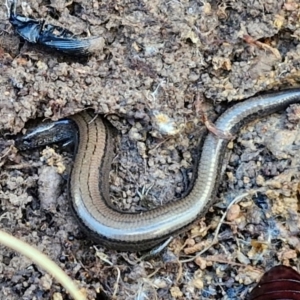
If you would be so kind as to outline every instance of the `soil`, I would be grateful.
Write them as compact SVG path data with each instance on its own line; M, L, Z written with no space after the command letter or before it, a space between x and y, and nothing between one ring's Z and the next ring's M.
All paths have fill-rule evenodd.
M260 93L298 86L300 71L300 1L286 0L192 1L142 1L138 0L92 1L32 0L17 6L17 13L67 28L77 36L102 36L105 42L103 49L85 58L63 54L24 41L14 31L7 18L7 10L3 4L0 8L0 128L2 135L0 146L1 163L0 184L0 227L36 247L51 258L71 276L90 299L243 299L265 271L276 264L296 266L300 249L298 201L299 189L299 105L292 105L287 111L254 121L242 129L234 141L230 143L231 156L217 195L217 204L187 232L175 238L162 255L139 262L140 254L113 251L93 243L81 232L69 209L66 181L71 163L71 153L56 146L19 153L7 135L21 132L29 120L39 118L57 120L89 108L106 117L117 130L116 153L111 172L111 197L116 206L127 211L140 211L158 206L179 197L186 190L191 177L199 142L204 130L202 114L204 110L212 122L228 105ZM22 256L0 246L0 299L69 299L63 288L41 269ZM237 196L250 189L258 192L231 207L218 235L218 241L202 255L187 263L180 262L210 244L217 226L229 203Z

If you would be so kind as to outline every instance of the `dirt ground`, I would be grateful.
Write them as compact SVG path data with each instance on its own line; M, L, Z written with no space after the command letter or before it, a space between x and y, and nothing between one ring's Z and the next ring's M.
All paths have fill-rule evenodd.
M298 203L299 191L299 161L300 133L298 127L300 108L296 104L282 112L253 122L241 130L237 138L229 145L232 151L217 197L217 204L189 231L175 238L163 255L144 261L138 261L140 254L119 252L107 249L88 240L79 229L69 209L66 182L72 155L57 147L19 153L4 134L21 132L28 120L38 118L60 119L90 107L107 118L118 130L117 147L111 173L111 197L116 206L125 210L138 211L155 207L179 197L186 190L192 171L198 143L204 128L200 114L204 109L211 120L224 111L228 103L243 100L258 93L297 86L300 73L300 1L264 0L201 1L193 0L148 1L134 0L96 1L30 0L17 7L18 14L44 19L48 22L65 27L80 36L102 36L105 41L104 50L85 59L55 53L23 41L14 32L7 19L6 6L0 6L0 127L3 138L0 144L1 165L0 182L0 227L36 247L51 258L75 280L89 299L243 299L264 271L277 264L297 266L300 248ZM46 273L27 259L1 246L0 257L0 299L69 299L63 288ZM195 254L211 244L215 231L228 204L237 196L252 189L257 193L232 206L218 234L218 241L199 257L193 259ZM181 262L188 258L192 258L190 262Z

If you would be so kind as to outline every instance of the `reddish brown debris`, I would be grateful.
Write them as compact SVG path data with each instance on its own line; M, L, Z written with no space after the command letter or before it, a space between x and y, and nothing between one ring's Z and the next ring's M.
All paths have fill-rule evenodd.
M264 274L257 286L253 289L248 298L248 300L272 300L279 299L300 300L300 274L290 267L280 265L274 267Z

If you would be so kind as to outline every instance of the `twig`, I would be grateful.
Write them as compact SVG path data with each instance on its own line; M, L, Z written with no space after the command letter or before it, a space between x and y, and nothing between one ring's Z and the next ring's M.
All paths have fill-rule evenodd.
M208 131L212 133L216 136L221 139L227 139L229 140L233 138L233 136L228 132L226 132L216 127L214 123L210 121L207 115L207 113L203 107L203 105L204 101L201 98L199 93L197 93L195 99L194 106L196 110L196 113L200 115L202 119L203 124L205 125Z
M255 45L260 48L264 50L267 50L272 53L277 57L275 58L281 59L281 55L278 49L274 48L267 44L256 40L249 35L244 34L243 39L246 43L250 44Z
M111 262L103 252L100 252L94 245L94 249L96 250L96 256L100 259L108 264L112 267L116 268L118 274L117 277L116 281L114 285L114 292L112 296L113 299L116 299L117 294L119 287L120 278L121 276L120 269Z
M0 231L0 243L16 251L32 260L35 263L52 275L70 294L75 300L86 300L86 298L80 291L76 286L74 282L69 278L63 270L45 255L33 247L28 244L24 242L1 230Z
M22 163L14 165L10 165L4 166L4 169L7 170L20 170L25 169L36 168L42 166L42 162L33 162L29 163Z
M229 204L220 221L215 231L213 240L212 241L208 246L194 256L188 259L182 260L179 261L182 263L190 262L192 261L196 258L200 256L213 246L215 244L218 242L218 236L220 229L220 228L223 223L228 211L231 207L234 204L241 201L242 200L246 197L250 195L250 192L246 192L238 196Z

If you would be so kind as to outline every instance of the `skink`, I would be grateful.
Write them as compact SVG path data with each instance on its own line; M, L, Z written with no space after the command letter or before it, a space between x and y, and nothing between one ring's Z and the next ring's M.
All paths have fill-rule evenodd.
M69 121L65 120L41 125L30 131L25 135L16 139L16 146L22 150L39 146L62 140L68 140L73 134L76 139L76 146L74 163L69 181L69 189L72 209L83 230L90 238L110 248L126 251L138 251L148 249L163 241L171 235L177 234L191 225L196 219L205 214L214 203L214 197L219 184L224 155L229 141L209 133L206 137L203 145L193 186L190 192L186 197L148 211L139 213L127 213L116 210L109 199L109 175L113 150L111 131L107 122L102 117L95 118L90 112L83 112L71 117ZM282 91L252 98L234 105L223 113L215 123L216 128L230 135L235 135L240 128L248 122L282 109L293 103L300 102L300 88Z

